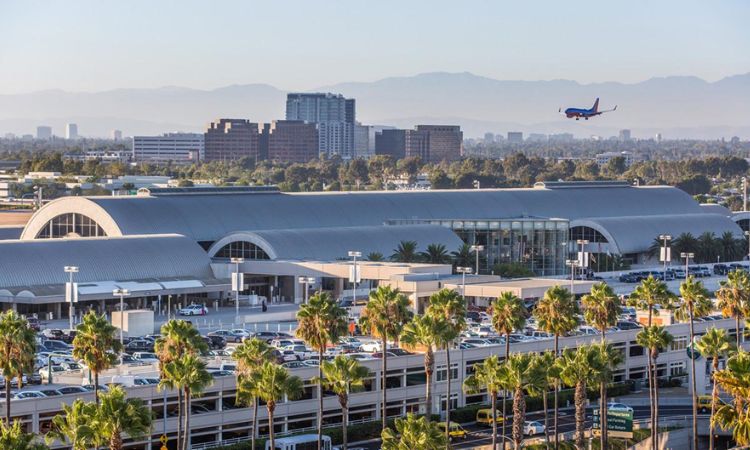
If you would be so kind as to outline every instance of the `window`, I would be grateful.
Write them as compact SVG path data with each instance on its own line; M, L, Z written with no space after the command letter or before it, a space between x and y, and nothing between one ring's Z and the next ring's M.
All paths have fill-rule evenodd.
M440 382L443 381L447 381L447 373L446 366L438 366L436 372L436 381ZM451 364L451 380L456 380L458 377L458 364Z
M106 234L100 226L94 221L88 217L77 213L70 213L60 215L54 218L47 223L38 234L36 238L41 239L75 237L89 237L106 236Z
M630 343L629 352L629 356L632 357L643 356L645 353L644 349L642 346L635 344L635 340Z
M688 337L686 336L675 336L675 337L671 345L671 351L684 350L687 348Z
M252 260L268 260L270 259L266 252L261 248L253 243L242 241L236 241L228 244L221 248L215 255L216 258L233 258L237 257Z

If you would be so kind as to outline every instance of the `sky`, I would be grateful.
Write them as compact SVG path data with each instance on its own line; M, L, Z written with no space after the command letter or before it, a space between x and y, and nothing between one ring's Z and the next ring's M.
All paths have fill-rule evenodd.
M235 84L266 83L285 90L305 90L346 81L364 81L436 71L469 72L497 79L514 80L572 79L584 83L608 81L635 82L658 76L691 75L711 81L750 71L750 1L644 0L571 1L427 0L284 0L260 1L126 0L73 0L67 1L1 0L0 5L0 95L50 89L81 91L172 86L209 89Z

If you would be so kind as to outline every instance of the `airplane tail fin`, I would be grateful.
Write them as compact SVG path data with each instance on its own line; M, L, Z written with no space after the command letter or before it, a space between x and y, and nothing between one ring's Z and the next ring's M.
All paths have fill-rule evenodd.
M593 113L594 112L598 112L599 100L599 98L596 98L595 102L592 108Z

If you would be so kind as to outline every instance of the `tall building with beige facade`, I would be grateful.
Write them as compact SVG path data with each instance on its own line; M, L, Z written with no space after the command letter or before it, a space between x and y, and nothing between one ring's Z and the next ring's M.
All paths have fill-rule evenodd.
M224 118L210 123L204 135L205 161L236 161L242 158L247 157L258 160L260 155L260 145L258 124L245 119L228 119Z
M314 123L309 123L299 120L278 120L264 125L261 137L261 153L262 159L284 162L292 162L305 163L318 158L319 154L318 130Z

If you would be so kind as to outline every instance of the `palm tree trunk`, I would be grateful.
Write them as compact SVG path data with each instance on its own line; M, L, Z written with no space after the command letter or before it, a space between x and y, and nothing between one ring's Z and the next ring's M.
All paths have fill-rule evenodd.
M652 366L654 383L653 381L653 401L654 417L654 421L652 425L653 435L654 450L659 450L659 413L658 372L658 367L656 361L656 356L654 356Z
M586 386L584 382L580 382L576 384L575 393L575 413L576 435L575 441L577 450L585 450L584 443L585 410L586 394Z
M317 446L318 450L322 450L322 436L323 414L323 391L322 387L323 377L322 365L323 353L324 349L319 348L318 363L318 425L318 429Z
M507 421L506 406L507 402L506 400L507 394L506 396L507 391L503 390L502 411L503 422L502 423L502 433L504 437L506 433L506 419ZM509 336L507 333L505 337L506 338L505 347L505 362L507 363L509 355L510 345L509 340ZM503 450L506 449L505 438L502 443ZM515 417L514 420L515 423Z
M496 418L497 413L496 406L497 392L490 392L491 399L492 417L492 450L497 450L497 427Z
M434 356L431 348L429 348L425 354L425 358L426 390L425 398L426 408L426 417L428 421L431 421L432 403L432 378L434 362Z
M177 410L178 408L177 439L177 448L180 449L182 444L182 417L183 413L182 396L182 391L179 387L177 390L178 397Z
M348 405L342 405L342 421L343 425L342 432L342 445L343 443L342 450L348 450L348 437L347 433L348 421Z
M121 433L117 431L116 432L115 431L110 439L110 450L122 450L123 446L123 442Z
M600 448L603 450L608 448L607 444L608 440L607 431L607 396L606 383L603 379L600 384ZM605 346L605 329L602 327L601 334L601 344Z
M691 353L691 375L692 397L692 440L693 450L698 450L697 421L697 391L695 359ZM693 320L693 311L692 306L688 305L689 319L689 328L690 340L689 345L692 345L694 337Z
M387 427L387 396L386 392L387 368L387 343L386 338L387 337L383 336L382 341L382 378L381 382L382 394L382 430L385 430Z
M654 430L655 419L654 396L654 388L653 390L654 378L652 368L652 354L650 349L647 349L648 354L647 359L647 370L648 388L650 403L650 419L652 446L652 450L656 450L655 443L656 440Z
M258 422L257 418L258 404L258 399L256 396L253 400L253 422L251 436L251 450L255 450L255 442L257 434Z
M450 350L450 342L446 347L446 353L447 373L446 381L447 379L446 396L446 436L447 442L446 449L450 449L450 414L451 406L450 408L451 400L451 373Z
M94 386L95 398L95 402L98 407L99 404L99 376L98 371L94 371Z
M545 388L542 393L543 399L544 422L545 430L545 447L549 450L550 438L549 440L548 419L548 390Z
M558 450L559 446L558 418L558 404L559 386L556 382L554 392L554 414L553 423L555 431L554 442L554 446L555 450ZM556 333L554 336L554 348L555 358L559 357L559 337Z
M6 415L6 425L10 426L11 424L11 378L5 376L5 390L6 412L5 417Z
M742 337L741 328L741 321L739 313L735 318L736 322L736 346L738 350L741 348L741 335Z
M191 414L190 397L190 392L188 388L185 388L184 396L185 410L185 420L183 442L183 450L188 450L190 442L190 418Z
M522 389L517 388L515 392L513 406L513 437L515 445L515 450L520 450L523 439L523 428L525 419L526 405Z
M269 432L270 448L273 449L275 448L274 424L273 411L274 413L274 406L269 402L268 404L267 402L268 416Z
M710 439L710 450L714 450L714 428L715 430L714 422L714 418L718 396L718 384L714 378L713 382L712 393L712 398L711 413L709 425ZM719 368L718 359L718 355L714 355L713 362L713 376L717 372Z

